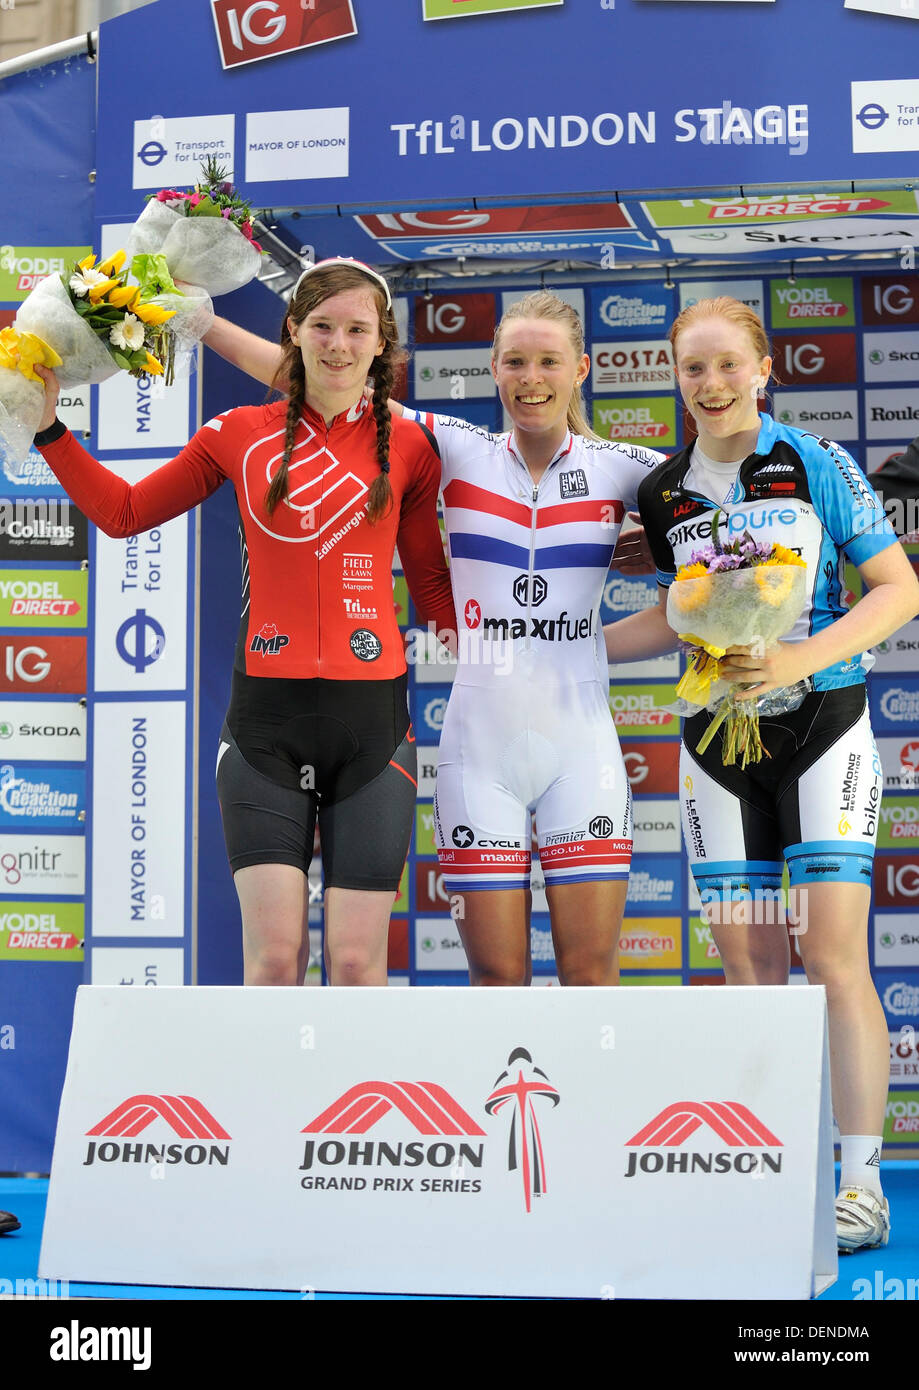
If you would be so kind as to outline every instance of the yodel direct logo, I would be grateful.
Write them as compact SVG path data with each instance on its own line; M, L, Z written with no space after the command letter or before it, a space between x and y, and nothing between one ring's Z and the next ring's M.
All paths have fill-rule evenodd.
M96 1162L171 1165L183 1163L195 1166L228 1166L230 1145L203 1141L230 1140L231 1136L199 1100L190 1096L138 1094L126 1099L86 1133L90 1140L83 1166L90 1166ZM121 1139L134 1139L159 1117L183 1143L119 1143ZM105 1142L94 1142L104 1138Z
M698 1173L722 1175L734 1172L743 1174L772 1172L781 1173L782 1154L765 1152L766 1148L781 1149L782 1143L747 1106L735 1101L680 1101L667 1106L626 1142L626 1147L644 1152L629 1152L625 1176ZM699 1150L675 1152L703 1126L707 1127L727 1147L725 1151Z

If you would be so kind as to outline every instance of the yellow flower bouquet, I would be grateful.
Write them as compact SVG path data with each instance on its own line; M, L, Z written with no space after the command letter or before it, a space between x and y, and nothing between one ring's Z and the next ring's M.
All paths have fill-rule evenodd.
M720 512L716 511L712 525L712 544L692 553L690 564L680 568L668 592L667 621L690 648L687 668L676 688L679 713L689 716L707 708L715 713L696 750L703 753L723 723L722 761L725 766L740 761L742 768L769 755L760 738L759 717L797 708L809 687L807 682L768 694L754 703L735 698L744 687L721 678L720 663L728 647L745 646L761 652L791 631L803 610L806 596L806 565L798 554L778 544L768 545L755 542L749 533L722 545L717 532Z

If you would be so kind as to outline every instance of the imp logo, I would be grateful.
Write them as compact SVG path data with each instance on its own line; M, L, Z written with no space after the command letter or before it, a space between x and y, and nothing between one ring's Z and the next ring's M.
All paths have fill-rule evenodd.
M462 848L468 847L474 843L474 833L470 827L463 825L458 825L453 828L451 839L456 846Z
M548 590L547 581L540 575L533 575L532 579L528 574L524 573L517 576L513 584L513 597L520 606L525 607L529 604L532 607L537 607L545 600Z
M254 635L250 647L250 651L265 656L277 655L290 641L289 635L280 633L275 624L265 622Z

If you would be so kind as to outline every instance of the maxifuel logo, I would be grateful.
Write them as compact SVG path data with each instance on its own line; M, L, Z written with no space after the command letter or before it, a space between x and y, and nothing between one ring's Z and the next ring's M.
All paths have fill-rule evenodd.
M479 1171L483 1164L485 1131L446 1089L434 1082L400 1081L365 1081L350 1087L305 1126L300 1185L304 1191L366 1191L372 1194L469 1194L481 1191L481 1178L469 1176L469 1170ZM392 1112L394 1121L392 1138L360 1139L346 1137L365 1135Z
M626 1147L633 1150L628 1154L625 1176L700 1173L713 1175L781 1173L783 1143L748 1107L737 1101L680 1101L667 1106L626 1142ZM705 1146L698 1142L692 1149L682 1147L701 1130L700 1140L709 1139ZM724 1146L716 1149L712 1143L712 1136Z
M157 1095L141 1093L128 1097L85 1133L90 1140L82 1166L116 1163L146 1165L228 1166L230 1153L229 1145L230 1135L198 1098L186 1095ZM165 1126L177 1139L172 1142L120 1142L134 1139L156 1122L159 1132Z

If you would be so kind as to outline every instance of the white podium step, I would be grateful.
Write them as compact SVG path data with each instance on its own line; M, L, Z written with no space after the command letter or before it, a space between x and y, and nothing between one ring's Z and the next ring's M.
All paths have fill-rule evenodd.
M599 1298L808 1299L836 1280L832 1144L823 989L324 990L82 987L78 993L69 1062L59 1118L40 1267L41 1277L77 1281L276 1289Z

